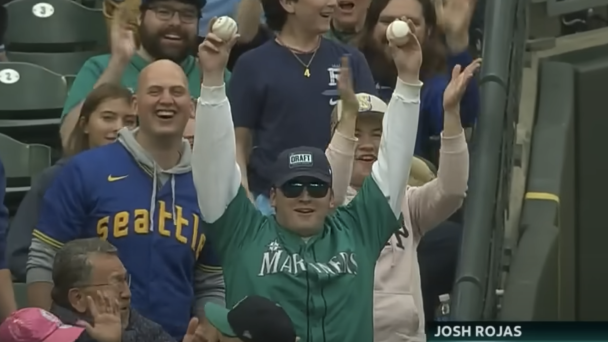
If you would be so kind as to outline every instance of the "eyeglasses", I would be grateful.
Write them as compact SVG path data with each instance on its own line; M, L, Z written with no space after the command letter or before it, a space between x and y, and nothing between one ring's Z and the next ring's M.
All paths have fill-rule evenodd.
M326 196L329 190L329 184L322 182L310 182L306 183L299 181L289 181L281 186L280 188L284 196L288 198L297 198L306 190L310 197L315 198L322 198Z
M116 278L112 278L106 283L87 284L83 284L76 287L91 287L108 286L112 288L118 292L122 292L123 291L130 288L131 282L131 275L127 273L124 277Z
M164 21L168 21L172 19L177 12L179 18L181 22L185 24L189 24L195 22L199 19L197 11L183 10L178 10L160 6L154 6L149 8L155 13L157 19Z

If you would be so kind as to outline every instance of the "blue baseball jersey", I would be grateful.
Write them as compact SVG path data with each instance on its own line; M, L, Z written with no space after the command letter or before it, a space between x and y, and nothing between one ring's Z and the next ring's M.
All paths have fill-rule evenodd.
M148 318L162 325L164 329L178 340L184 337L195 299L193 287L195 266L204 268L208 271L220 271L218 260L207 246L208 242L204 231L191 172L174 175L174 191L170 180L156 189L156 198L153 198L153 177L141 167L121 143L117 142L108 145L83 152L72 158L61 171L45 195L38 225L33 235L51 246L59 248L68 241L81 238L99 237L108 241L118 248L120 258L131 276L132 306Z

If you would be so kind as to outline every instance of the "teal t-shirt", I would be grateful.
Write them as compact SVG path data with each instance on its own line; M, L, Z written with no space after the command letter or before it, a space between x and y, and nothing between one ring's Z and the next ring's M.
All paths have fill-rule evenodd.
M342 342L347 341L373 341L373 290L375 265L381 250L392 234L401 227L400 221L396 218L385 197L373 179L369 176L355 198L346 206L340 207L326 219L324 229L317 235L305 240L278 225L274 216L263 216L251 203L242 187L219 220L207 226L221 260L226 284L226 306L231 307L247 295L259 295L279 303L286 311L295 325L297 334L302 341Z
M86 61L78 73L69 91L64 106L62 114L62 118L73 108L85 99L92 90L95 84L107 67L111 57L110 53L93 57ZM123 86L134 92L138 88L136 87L140 71L150 63L137 54L134 54L124 72L121 82ZM189 56L181 63L181 65L188 79L189 90L191 95L197 97L200 93L201 75L196 58ZM225 75L226 84L230 78L230 73L227 69Z

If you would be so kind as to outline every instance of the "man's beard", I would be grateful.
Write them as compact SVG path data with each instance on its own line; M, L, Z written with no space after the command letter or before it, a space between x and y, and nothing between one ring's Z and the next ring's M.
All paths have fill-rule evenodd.
M165 34L165 32L161 32L154 34L151 33L142 28L140 32L141 45L150 56L157 60L164 59L168 59L180 65L190 54L193 48L195 41L190 37L184 34L180 34L180 35L185 43L182 49L169 49L163 48L161 41L162 38Z

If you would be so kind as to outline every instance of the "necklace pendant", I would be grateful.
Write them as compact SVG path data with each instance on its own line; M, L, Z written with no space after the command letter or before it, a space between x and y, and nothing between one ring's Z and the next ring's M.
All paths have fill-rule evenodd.
M306 68L304 74L304 76L308 78L309 76L310 78L310 73L309 68Z

